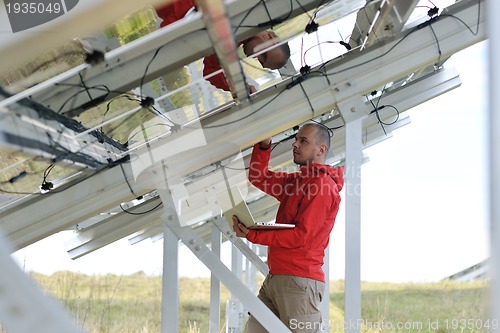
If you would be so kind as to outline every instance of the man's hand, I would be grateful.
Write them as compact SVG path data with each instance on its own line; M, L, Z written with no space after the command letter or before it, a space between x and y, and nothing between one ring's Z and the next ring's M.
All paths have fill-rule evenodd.
M233 229L237 236L240 237L246 237L246 236L250 230L244 226L239 220L237 216L233 216L232 218L233 222Z
M265 139L259 142L260 147L269 147L272 141L272 138L268 138L266 139Z

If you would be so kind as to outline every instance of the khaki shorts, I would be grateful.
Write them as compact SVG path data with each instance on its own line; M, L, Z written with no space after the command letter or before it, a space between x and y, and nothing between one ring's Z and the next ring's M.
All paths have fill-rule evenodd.
M269 274L265 279L259 291L258 297L292 332L297 333L308 332L306 333L320 332L322 319L319 306L322 299L325 286L325 283L307 278L288 275L273 275ZM245 327L245 333L260 333L269 332L251 315Z

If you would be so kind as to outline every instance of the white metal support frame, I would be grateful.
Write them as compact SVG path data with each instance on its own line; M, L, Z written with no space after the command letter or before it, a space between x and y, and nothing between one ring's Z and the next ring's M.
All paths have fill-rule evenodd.
M325 253L323 269L325 274L325 289L323 294L323 298L320 304L320 309L322 316L322 321L321 332L328 332L330 327L329 316L330 289L330 283L329 285L330 277L330 245L325 249Z
M162 288L162 308L161 333L175 333L179 332L179 327L178 323L179 315L179 297L178 262L178 238L167 225L164 225L164 242Z
M25 273L19 267L10 256L11 250L7 245L7 242L3 241L0 244L0 265L2 272L0 275L0 321L10 333L29 333L33 332L46 333L62 332L73 333L83 332L77 326L74 320L63 309L55 300L47 297Z
M210 286L210 314L209 333L220 333L220 282L212 271L211 275ZM221 233L215 224L212 224L212 233L211 250L214 255L220 259L221 245Z
M491 227L491 258L490 262L491 268L490 319L496 319L498 324L500 320L500 205L498 204L500 200L500 175L498 171L500 168L500 102L497 95L500 88L500 65L497 58L500 57L500 23L497 16L500 9L500 2L496 1L487 1L487 24L489 35L489 51L490 81L489 96L490 107L486 109L489 111L489 147L490 151L489 170L490 197L489 199ZM500 327L497 325L493 331L500 332Z
M236 235L229 227L224 219L217 217L214 218L214 223L220 231L234 246L236 248L265 276L269 273L269 269L267 265L262 261L260 257L256 255L254 251L246 244L239 238Z
M214 46L215 51L219 59L220 64L226 75L226 79L231 92L239 99L243 98L247 96L247 90L244 76L240 62L237 53L237 45L233 37L231 24L225 11L225 7L222 0L197 0L197 4L201 8L208 34Z
M212 253L203 240L197 236L191 227L181 227L176 212L174 203L167 185L165 189L157 190L162 200L164 208L163 220L166 227L192 251L200 261L202 261L229 290L231 294L238 298L244 305L269 332L281 332L285 333L290 331L246 286L242 281L235 276L214 253Z
M344 190L346 194L346 221L345 242L346 246L345 271L345 312L344 325L346 333L360 333L360 328L358 323L361 318L361 290L360 267L361 225L361 176L362 152L362 123L363 117L346 124L346 134L345 185Z

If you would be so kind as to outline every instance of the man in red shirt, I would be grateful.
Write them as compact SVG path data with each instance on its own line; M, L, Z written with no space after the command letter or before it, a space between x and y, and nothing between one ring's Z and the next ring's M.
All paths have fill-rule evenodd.
M172 3L156 9L158 16L163 20L159 27L163 27L183 18L187 13L196 8L196 4L194 0L183 0L181 1L176 1ZM283 44L256 57L264 68L275 69L283 67L290 57L290 50L288 44ZM277 38L276 34L270 31L263 31L239 43L239 45L243 45L243 49L246 55L249 56L255 53L255 48L259 45L263 43ZM220 69L220 64L215 54L205 57L204 64L203 75L206 76ZM229 91L228 85L222 72L208 79L209 82L217 88ZM256 91L252 86L251 90Z
M307 328L303 332L317 332L321 326L321 314L319 306L323 296L325 277L322 267L324 255L340 204L340 191L344 185L343 168L333 168L324 164L330 145L329 131L325 126L315 123L308 123L299 130L292 145L294 162L300 166L300 171L292 173L269 171L268 166L270 156L271 139L265 140L255 145L252 153L248 178L253 185L277 199L280 203L276 218L276 223L295 223L294 229L267 230L258 230L248 229L234 216L234 229L238 237L245 237L253 243L268 246L268 263L270 272L262 284L258 296L278 317L285 324L294 332L301 328ZM247 323L246 333L267 332L252 315Z

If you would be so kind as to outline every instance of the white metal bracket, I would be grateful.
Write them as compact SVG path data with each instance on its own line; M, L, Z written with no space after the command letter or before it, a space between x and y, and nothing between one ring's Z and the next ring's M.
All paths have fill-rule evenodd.
M181 227L178 219L176 215L172 197L168 189L162 189L158 191L164 206L163 221L166 227L170 229L192 252L199 260L203 262L217 278L220 281L227 287L234 296L240 300L243 304L262 325L270 332L290 332L290 330L257 298L255 294L251 292L245 284L233 274L215 254L211 252L203 240L193 231L191 227Z

